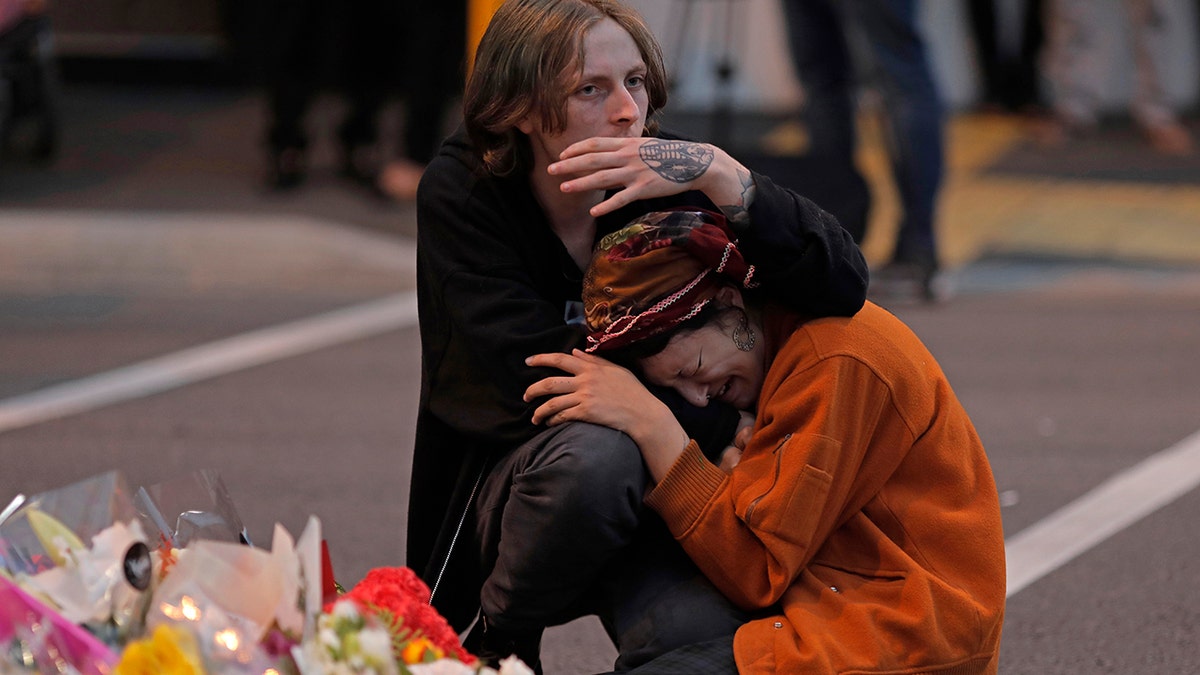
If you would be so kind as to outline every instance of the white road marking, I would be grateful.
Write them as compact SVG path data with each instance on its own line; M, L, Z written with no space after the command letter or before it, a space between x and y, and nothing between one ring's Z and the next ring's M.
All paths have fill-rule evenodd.
M1013 536L1006 543L1007 567L1007 593L1010 597L1116 533L1194 489L1200 484L1200 432L1196 432L1173 446L1161 451L1111 478L1066 506Z
M198 346L0 401L0 433L185 386L196 382L343 343L416 325L416 293L411 291L389 296L315 316L250 332Z
M417 319L415 292L405 292L312 317L239 335L0 401L0 433L189 385L200 381L339 344L413 326ZM1006 543L1008 597L1012 596L1109 537L1200 485L1200 431L1113 477L1070 504L1010 538Z

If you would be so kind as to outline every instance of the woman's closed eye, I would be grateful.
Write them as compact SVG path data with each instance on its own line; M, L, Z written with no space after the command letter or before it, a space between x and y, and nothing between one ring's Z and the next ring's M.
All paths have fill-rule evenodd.
M697 357L694 367L690 373L685 373L682 368L676 372L676 376L682 379L694 378L699 374L702 364L703 356L702 351Z

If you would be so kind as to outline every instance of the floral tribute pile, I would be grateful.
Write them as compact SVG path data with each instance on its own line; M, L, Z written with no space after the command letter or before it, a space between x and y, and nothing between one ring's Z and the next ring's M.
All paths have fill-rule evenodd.
M430 590L411 570L401 567L376 568L346 593L334 582L318 519L311 518L298 540L277 524L270 550L253 547L216 474L203 471L183 480L130 492L119 474L112 472L30 498L19 495L0 514L0 675L35 673L76 673L80 675L245 675L497 675L467 652L446 620L430 605ZM501 663L499 675L532 675L532 671L514 657Z

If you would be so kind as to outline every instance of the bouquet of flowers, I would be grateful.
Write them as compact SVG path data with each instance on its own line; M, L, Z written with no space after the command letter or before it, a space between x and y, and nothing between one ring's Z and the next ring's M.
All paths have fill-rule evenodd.
M318 639L306 642L293 650L296 662L302 675L316 675L328 673L365 673L388 675L399 673L415 675L495 675L497 671L481 666L475 658L464 650L457 636L446 621L429 603L430 591L411 569L399 567L372 569L363 580L348 592L326 606L318 621ZM515 657L502 662L498 675L532 675L532 671Z
M138 490L132 497L119 474L109 473L25 500L19 496L0 515L0 675L48 672L106 675L245 673L305 675L347 674L404 675L497 675L464 650L456 634L431 605L429 589L409 568L377 567L345 594L334 583L318 520L312 516L298 540L277 524L269 551L253 547L218 477L203 471L184 480ZM501 664L499 675L531 675L532 671L514 657Z
M7 573L33 596L53 608L70 622L85 627L102 641L113 644L141 632L140 620L145 610L145 591L151 583L154 565L142 526L121 475L111 472L27 499L0 526L0 561Z

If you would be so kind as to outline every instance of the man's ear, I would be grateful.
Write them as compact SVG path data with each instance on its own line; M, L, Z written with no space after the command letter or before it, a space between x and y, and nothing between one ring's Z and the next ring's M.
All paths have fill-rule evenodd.
M741 309L745 308L743 296L738 288L728 285L724 285L717 291L716 298L721 305L736 307Z

